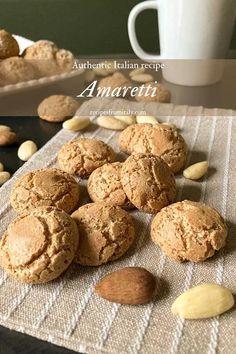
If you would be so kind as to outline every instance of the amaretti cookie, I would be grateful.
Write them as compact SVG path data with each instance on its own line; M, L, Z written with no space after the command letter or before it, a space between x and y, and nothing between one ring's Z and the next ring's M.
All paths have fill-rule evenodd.
M17 83L32 80L38 78L38 73L37 71L31 63L27 61L20 57L12 57L4 60L0 61L0 69L2 80L4 81L4 85L16 84Z
M0 30L0 60L3 59L9 58L10 57L14 57L19 55L19 46L16 40L11 34L4 30Z
M87 177L97 168L107 163L115 161L116 157L113 149L102 141L94 139L78 138L67 143L62 147L58 154L58 163L61 169L69 173L77 175L81 177Z
M130 87L132 87L132 84L130 80L121 73L119 72L115 72L114 74L106 77L100 80L98 86L101 88L110 88L111 91L117 88ZM128 94L128 91L127 92Z
M161 210L155 217L152 222L151 229L151 238L168 256L177 261L191 261L196 262L203 261L212 256L220 249L224 246L227 235L227 227L223 219L216 210L202 203L187 200L175 203Z
M56 278L67 269L74 257L78 244L78 229L73 219L62 210L52 207L39 207L22 214L9 225L7 230L2 237L0 243L0 263L7 273L20 282L27 283L42 283L50 281Z
M40 206L54 206L59 208L70 214L78 205L79 197L79 185L71 175L58 169L53 168L51 169L41 169L32 171L19 178L14 185L11 191L10 199L12 207L19 213Z
M88 180L87 187L88 192L90 197L92 201L97 202L104 202L111 205L117 205L123 208L128 209L133 207L132 203L130 202L125 193L121 183L121 174L122 162L115 162L113 163L109 163L102 166L93 171Z
M80 104L77 100L69 96L63 95L53 95L46 98L39 104L38 109L38 114L41 119L51 122L61 122L73 116L77 110L79 108Z
M113 206L103 203L92 203L83 206L73 213L72 218L76 221L81 237L74 261L82 265L97 266L118 259L129 249L133 242L135 237L135 233L134 224L131 216L123 209L117 206Z
M51 41L45 40L39 40L32 45L25 49L23 53L23 57L31 61L38 70L41 76L49 76L58 74L63 72L67 72L71 71L75 59L73 55L70 51L63 49L59 49L55 43Z
M163 84L152 82L148 82L140 87L135 96L136 101L141 102L155 102L166 103L170 102L171 95L169 90L162 85ZM153 88L152 89L151 94L146 95L148 94L146 92L149 87ZM155 94L153 93L153 89L155 89Z
M149 213L154 214L160 211L164 207L173 202L176 194L176 185L174 176L167 164L159 157L151 154L132 154L123 164L121 174L121 181L125 192L132 204L140 210Z
M173 172L176 173L181 170L184 166L186 162L187 154L187 146L183 138L177 131L166 125L158 124L135 124L128 127L120 133L119 140L118 144L121 151L128 154L137 153L150 153L158 156L162 158L168 165Z

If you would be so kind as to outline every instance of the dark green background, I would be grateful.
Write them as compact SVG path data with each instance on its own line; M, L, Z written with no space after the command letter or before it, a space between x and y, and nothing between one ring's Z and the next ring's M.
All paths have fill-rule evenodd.
M129 43L127 31L127 21L128 15L133 6L140 2L139 0L0 0L0 27L34 40L43 39L49 39L54 41L61 47L68 48L76 54L81 55L121 53L132 53L132 49ZM155 11L149 10L143 13L137 20L138 37L142 46L148 51L153 52L158 51L157 34L157 16ZM236 30L231 45L231 49L236 49Z

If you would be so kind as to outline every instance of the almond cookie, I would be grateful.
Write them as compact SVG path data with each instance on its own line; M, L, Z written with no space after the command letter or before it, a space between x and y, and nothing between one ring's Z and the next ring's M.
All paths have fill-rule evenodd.
M115 72L114 74L106 77L100 80L98 86L101 88L110 88L111 91L118 88L123 88L125 87L130 89L132 88L132 84L130 80L123 75L123 74L119 72ZM128 93L129 89L127 92Z
M24 58L32 61L32 62L37 68L40 73L40 76L49 76L59 74L59 73L71 71L75 59L72 53L64 49L59 49L56 44L50 41L46 40L39 40L32 45L25 49L23 53Z
M140 210L149 213L154 214L160 211L164 207L173 202L176 194L176 185L174 176L167 164L159 157L151 154L132 154L123 164L121 174L121 181L125 192L132 204Z
M41 119L51 122L61 122L73 116L79 107L80 105L78 101L73 98L69 96L61 95L53 95L46 98L39 104L38 109L38 114Z
M17 42L13 36L4 30L0 30L0 60L3 59L5 59L11 57L18 56L19 54L19 46Z
M78 138L67 143L63 146L59 152L58 157L58 163L61 169L71 174L75 174L81 177L87 177L97 168L107 163L115 161L116 157L113 149L102 141L94 139L90 139Z
M62 210L52 207L38 207L22 214L18 217L9 225L0 242L0 259L1 265L9 275L13 277L20 282L27 283L42 283L50 281L56 278L67 269L74 257L78 244L78 230L73 219Z
M148 82L140 87L135 96L136 101L141 102L155 102L166 103L170 102L171 95L169 90L167 89L161 84L153 82ZM146 91L150 86L152 91L147 95ZM154 95L153 93L153 89L156 89Z
M111 205L116 205L126 209L132 208L133 207L131 203L128 199L126 195L122 186L120 178L122 163L118 162L109 163L102 166L93 171L88 180L87 187L88 192L90 197L92 201L97 202L104 202Z
M10 199L12 207L18 212L29 211L33 208L41 206L54 206L59 208L68 213L72 212L78 205L79 197L79 185L72 176L58 169L52 168L54 169L41 169L32 171L19 178L13 187L11 191Z
M34 66L29 62L20 57L12 57L4 60L0 61L0 69L1 75L5 85L18 84L16 83L32 80L38 78L38 74L37 70L35 70Z
M113 206L103 203L92 203L83 206L72 214L72 218L76 221L81 237L78 249L77 250L75 258L75 262L82 265L97 266L120 258L129 249L133 242L135 237L135 231L132 217L124 210L117 206Z
M172 171L172 172L176 173L181 170L184 166L186 162L187 154L187 146L182 136L176 131L175 131L170 127L166 125L158 124L135 124L128 127L120 134L118 143L121 151L128 154L137 153L150 153L158 156L162 158L168 165Z
M196 262L203 261L214 255L216 251L220 249L224 246L227 235L227 227L223 219L216 210L202 203L186 200L184 201L175 203L161 210L161 212L156 215L152 222L151 229L151 236L153 241L170 257L177 261L191 261Z

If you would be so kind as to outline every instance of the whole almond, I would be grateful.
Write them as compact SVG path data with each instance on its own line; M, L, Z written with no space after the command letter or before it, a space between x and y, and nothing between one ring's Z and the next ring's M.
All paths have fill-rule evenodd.
M190 166L183 171L183 174L185 178L193 180L197 180L204 176L205 175L207 171L209 166L207 161L203 161L198 163L197 163Z
M145 68L141 67L140 68L134 69L131 71L130 70L129 76L132 78L134 76L145 73Z
M0 161L0 172L4 171L4 166Z
M101 116L97 118L97 124L101 127L108 129L115 130L121 130L125 129L128 125L124 122L120 120L115 118L112 116Z
M23 161L28 161L31 156L38 150L37 147L37 146L34 142L29 140L30 141L25 141L25 142L21 144L18 150L18 157Z
M73 117L73 118L68 120L63 123L63 128L67 130L74 131L79 131L86 128L90 123L90 121L89 117L82 116L80 117Z
M3 130L1 131L0 132L0 146L4 146L11 145L16 142L17 138L16 132L15 134L14 132L7 130Z
M171 308L172 313L181 317L185 319L200 319L213 317L221 314L227 311L234 306L234 298L230 290L220 285L211 283L205 283L190 289L178 297L173 304Z
M141 124L146 123L154 124L158 124L158 123L157 119L153 116L136 116L136 119L137 123Z
M127 267L114 272L106 276L97 284L95 288L95 292L101 297L107 300L115 303L124 304L136 305L137 304L144 304L150 301L154 294L156 282L154 276L144 268L136 267Z
M2 172L0 172L0 186L1 186L10 179L10 173L6 171Z
M117 119L121 121L122 121L128 125L131 125L136 123L136 117L131 115L127 116L113 116Z
M140 74L132 75L131 79L136 82L145 83L150 82L154 80L153 76L149 74L147 74L143 73L145 74Z

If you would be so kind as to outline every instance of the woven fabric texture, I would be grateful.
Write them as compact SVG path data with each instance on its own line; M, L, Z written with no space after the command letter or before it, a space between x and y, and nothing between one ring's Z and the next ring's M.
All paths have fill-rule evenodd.
M188 288L203 282L218 282L229 288L236 294L235 270L236 262L236 220L235 207L236 185L236 115L233 111L205 110L201 107L196 107L165 105L165 110L162 105L148 104L148 113L160 115L160 121L169 121L177 125L189 146L188 164L207 159L211 167L202 181L192 181L184 179L181 175L177 175L177 200L188 199L205 202L214 207L226 218L230 230L226 248L208 261L197 264L189 263L179 264L169 259L151 242L149 230L152 216L132 210L136 225L137 240L134 246L124 258L100 267L84 267L74 264L59 279L44 285L21 285L7 277L4 271L0 269L0 324L4 326L77 351L87 353L112 353L116 354L129 353L153 354L172 353L196 353L207 354L219 353L230 354L235 352L236 342L235 330L236 326L236 311L232 310L220 317L202 321L185 321L172 315L170 307L176 297ZM158 279L157 295L154 302L141 306L122 306L110 303L96 296L93 291L95 283L106 274L126 266L142 266L152 272ZM9 204L9 194L12 186L18 177L33 169L56 166L56 155L62 145L77 136L98 138L109 144L118 152L117 141L119 133L92 125L89 129L82 133L72 133L62 130L16 172L12 179L0 189L0 235L4 232L11 220L16 216ZM81 106L80 114L87 113L89 109L100 109L112 106L112 101L106 101L103 105L95 99ZM116 100L112 107L126 106L133 109L143 109L142 104ZM90 202L85 187L83 189L81 203ZM81 181L82 186L86 186L86 181Z

